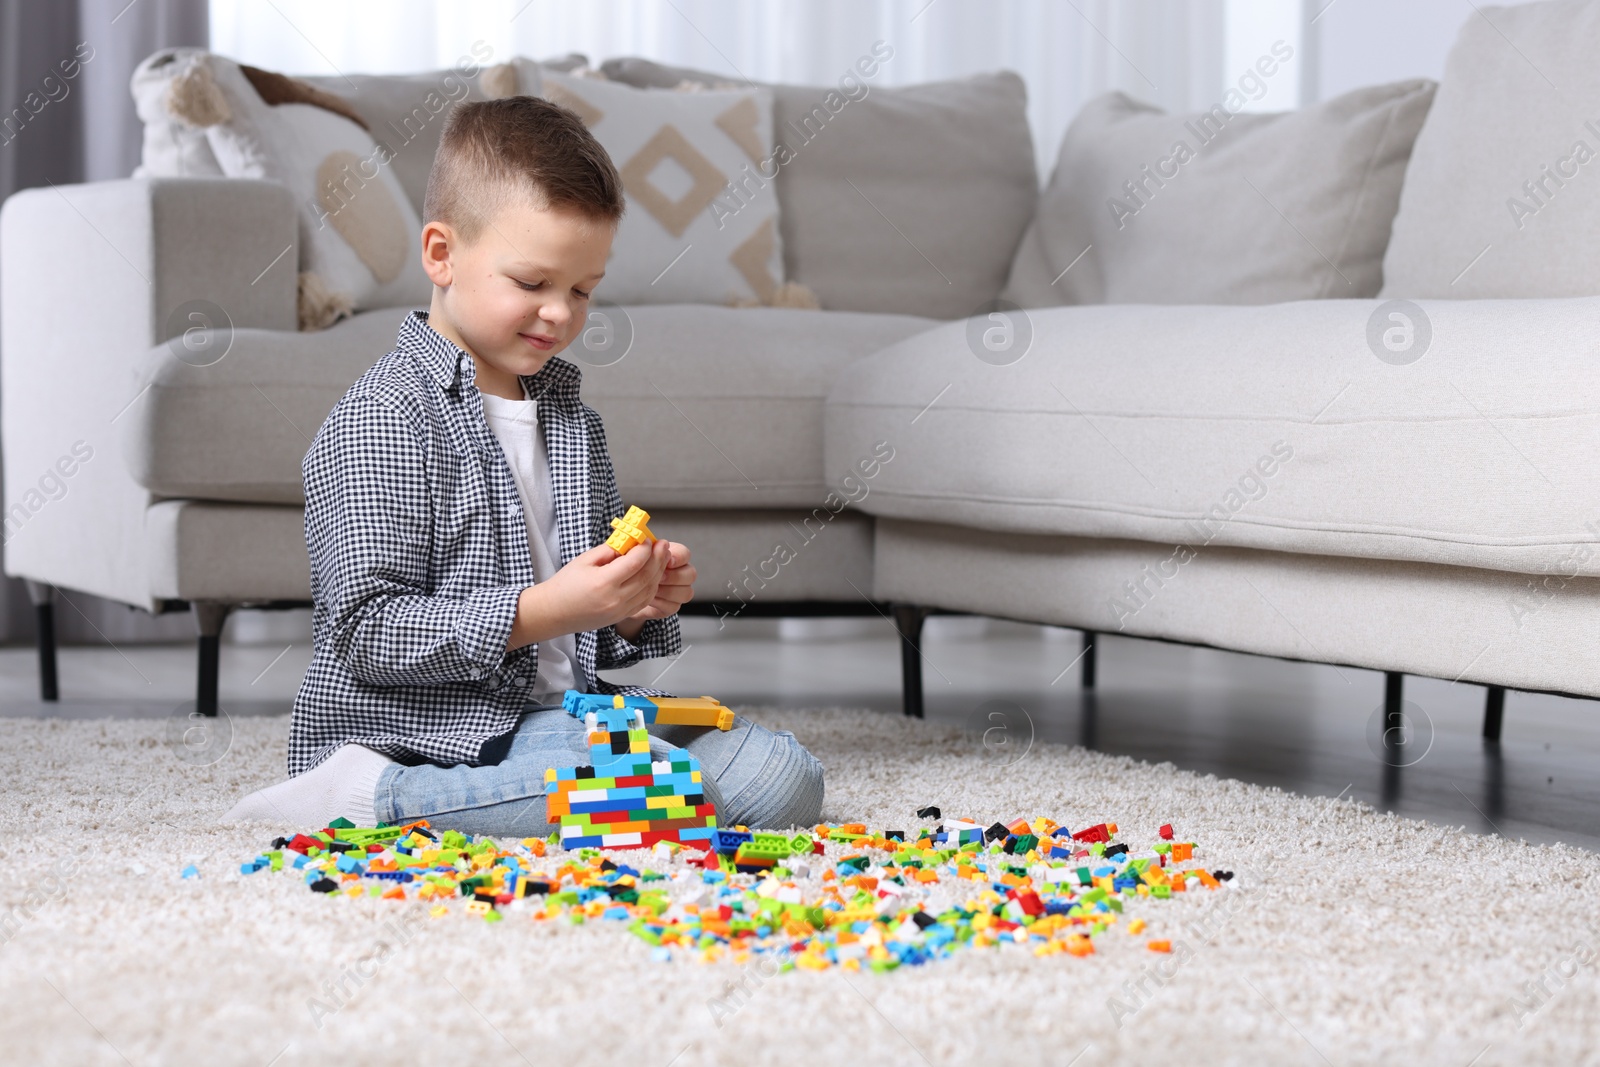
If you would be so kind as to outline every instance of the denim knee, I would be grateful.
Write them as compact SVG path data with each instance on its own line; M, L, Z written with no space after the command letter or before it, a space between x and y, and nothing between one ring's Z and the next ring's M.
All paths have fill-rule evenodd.
M761 768L732 796L727 798L718 813L719 826L747 825L755 829L781 829L813 826L820 818L824 789L824 767L789 731L772 732L767 756Z

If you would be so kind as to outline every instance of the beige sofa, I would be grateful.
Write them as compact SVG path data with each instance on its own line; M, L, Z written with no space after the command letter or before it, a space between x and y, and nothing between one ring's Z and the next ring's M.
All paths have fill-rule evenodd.
M820 294L825 311L674 305L607 309L633 336L624 359L578 353L586 397L605 417L625 499L658 513L660 530L693 546L702 575L697 608L722 614L891 612L903 630L907 712L921 712L918 633L928 611L970 612L1085 630L1171 640L1389 672L1388 709L1397 715L1404 672L1488 685L1487 736L1497 736L1505 686L1600 697L1600 505L1583 489L1600 403L1590 366L1599 286L1557 245L1501 237L1500 175L1538 171L1527 128L1515 105L1536 93L1522 62L1469 22L1443 82L1381 87L1287 117L1233 116L1221 149L1180 164L1164 154L1186 119L1109 98L1084 111L1039 202L1020 83L1009 74L873 94L779 176L787 273ZM227 608L304 602L309 578L301 533L299 458L340 392L392 341L404 308L366 312L319 333L295 333L292 275L260 271L295 235L293 207L272 184L214 179L131 180L17 194L0 215L0 334L9 572L35 584L85 590L151 610L202 605L201 705L215 707L215 637ZM1594 45L1600 32L1562 3L1516 8L1527 47L1576 85L1597 79L1561 35ZM232 320L227 357L203 367L174 357L175 308L211 300ZM1440 196L1468 196L1450 224L1505 251L1469 264L1436 256L1427 228ZM710 77L629 59L604 65L611 77L645 86ZM26 496L80 440L93 449L56 492ZM1541 295L1495 288L1525 279L1540 255L1555 256ZM819 90L777 86L777 121L803 110ZM1472 130L1476 155L1460 152L1460 130Z

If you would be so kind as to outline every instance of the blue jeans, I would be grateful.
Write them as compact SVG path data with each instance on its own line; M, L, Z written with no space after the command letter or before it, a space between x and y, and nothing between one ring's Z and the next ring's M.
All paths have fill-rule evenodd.
M391 824L426 818L432 827L498 837L545 836L557 829L546 820L545 771L552 766L579 766L591 763L584 725L560 707L530 707L517 725L507 757L499 764L483 766L393 765L382 771L374 797L378 819ZM719 826L743 825L772 830L811 826L819 820L824 788L822 766L788 731L772 732L739 716L730 731L684 726L652 726L652 757L661 759L670 747L686 748L700 762L706 798L715 806Z

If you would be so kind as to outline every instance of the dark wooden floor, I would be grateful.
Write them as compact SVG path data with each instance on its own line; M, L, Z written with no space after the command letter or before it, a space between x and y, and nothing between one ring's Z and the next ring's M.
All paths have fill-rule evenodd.
M1080 652L1075 631L1044 641L1020 627L990 625L988 637L963 636L963 627L982 620L931 620L924 673L928 719L960 724L989 739L988 755L1008 760L1033 740L1071 743L1314 796L1351 796L1386 811L1515 839L1600 848L1600 703L1536 694L1508 693L1502 742L1481 741L1483 688L1409 676L1405 682L1407 744L1398 754L1382 745L1382 673L1291 662L1112 636L1099 638L1097 690L1080 690L1078 665L1060 674ZM893 637L802 641L692 639L692 647L660 681L680 692L716 694L725 700L800 706L845 705L899 711L898 661ZM661 667L650 663L629 674L644 681L658 675Z
M1503 741L1487 747L1479 738L1484 695L1480 686L1406 678L1409 743L1398 761L1382 747L1378 730L1384 676L1376 672L1319 666L1102 635L1097 690L1087 694L1079 688L1080 634L956 617L936 617L928 622L924 670L928 718L967 726L989 759L1010 760L1036 741L1067 742L1314 796L1352 795L1383 810L1484 833L1600 849L1600 703L1516 692L1508 694ZM710 619L684 619L686 651L673 661L651 661L608 677L655 684L683 694L711 693L729 703L799 707L849 706L898 715L901 707L898 639L884 620L742 620L719 632ZM61 704L40 705L31 649L0 649L0 716L168 717L192 707L194 655L190 645L63 650ZM296 641L223 647L222 704L234 716L286 713L310 657L309 646Z

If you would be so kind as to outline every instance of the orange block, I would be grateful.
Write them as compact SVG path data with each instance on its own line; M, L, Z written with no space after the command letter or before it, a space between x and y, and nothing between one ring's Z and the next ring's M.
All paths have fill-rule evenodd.
M1147 948L1152 951L1164 953L1171 953L1171 944L1169 940L1152 940L1147 943Z
M1193 858L1194 843L1174 843L1171 848L1171 854L1173 861L1178 862L1187 861Z

